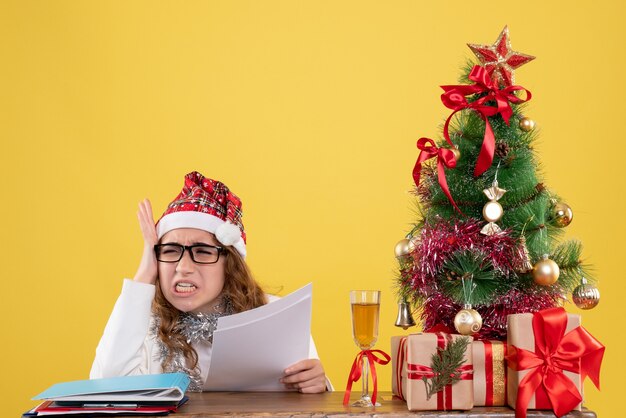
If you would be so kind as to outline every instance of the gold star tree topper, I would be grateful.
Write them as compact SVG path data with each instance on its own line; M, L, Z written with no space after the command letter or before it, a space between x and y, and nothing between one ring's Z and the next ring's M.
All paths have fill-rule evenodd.
M511 49L508 26L505 26L493 45L467 44L478 58L491 76L500 86L507 87L513 85L514 81L514 69L515 69L535 59L535 57L527 54L520 53Z

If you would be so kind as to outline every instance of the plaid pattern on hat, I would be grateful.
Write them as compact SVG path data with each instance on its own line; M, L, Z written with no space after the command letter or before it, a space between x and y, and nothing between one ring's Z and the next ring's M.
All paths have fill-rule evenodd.
M241 255L245 257L245 245L246 237L242 220L242 204L240 199L234 194L221 182L207 178L195 171L186 175L183 188L176 198L170 203L162 216L157 223L157 232L159 239L168 231L179 228L197 228L213 233L220 242L225 245L233 245Z

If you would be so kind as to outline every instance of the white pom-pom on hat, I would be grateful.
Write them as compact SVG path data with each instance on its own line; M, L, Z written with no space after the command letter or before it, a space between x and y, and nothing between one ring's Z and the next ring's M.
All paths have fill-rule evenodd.
M224 222L216 228L215 232L215 236L218 241L222 244L226 246L232 246L236 244L241 238L241 232L239 228L235 225L229 222Z

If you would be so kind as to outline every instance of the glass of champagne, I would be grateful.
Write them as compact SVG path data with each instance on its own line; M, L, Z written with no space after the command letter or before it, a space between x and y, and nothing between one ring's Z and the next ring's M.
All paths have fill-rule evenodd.
M370 350L375 344L378 337L378 330L380 299L380 291L370 290L354 290L350 292L350 298L352 314L353 337L356 344L361 350ZM369 407L380 406L380 403L373 404L368 393L369 370L367 358L364 355L364 360L362 363L362 391L361 398L351 405L354 406Z

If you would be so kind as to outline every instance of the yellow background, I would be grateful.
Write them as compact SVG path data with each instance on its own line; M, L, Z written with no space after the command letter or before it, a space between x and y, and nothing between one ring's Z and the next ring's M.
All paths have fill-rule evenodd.
M460 68L471 54L465 43L493 43L506 23L510 26L513 49L539 57L517 71L517 81L534 93L528 112L542 130L537 148L547 185L564 197L576 214L567 236L583 240L585 258L595 266L603 297L598 309L584 313L584 325L608 347L602 374L602 392L586 386L587 405L603 416L617 416L623 384L623 307L626 297L623 274L624 222L623 128L625 7L621 1L551 2L380 1L59 1L3 1L0 5L0 122L1 258L2 274L0 391L3 395L2 416L16 416L36 403L28 399L55 382L87 378L94 351L124 277L134 275L142 244L135 217L137 202L150 196L158 216L181 187L184 174L192 169L222 180L243 199L251 268L267 290L284 294L314 281L313 333L326 370L338 390L343 390L356 349L351 337L348 290L375 287L383 290L379 348L388 350L390 337L404 332L393 327L395 315L393 248L414 218L411 171L417 155L414 142L421 136L436 137L448 112L439 101L439 85L456 83ZM380 367L380 390L390 390L390 368Z

